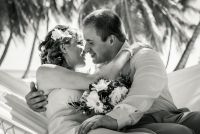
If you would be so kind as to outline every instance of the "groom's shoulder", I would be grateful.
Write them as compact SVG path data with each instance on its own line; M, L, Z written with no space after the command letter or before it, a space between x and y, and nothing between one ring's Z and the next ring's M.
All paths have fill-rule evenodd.
M130 58L132 59L136 58L140 56L143 56L151 54L158 54L151 46L147 45L138 45L133 49L135 49L134 52L133 56Z
M156 58L160 57L157 51L156 52L153 48L146 46L148 47L144 46L146 47L142 47L138 48L138 49L131 58L130 63L133 64L134 64L138 61L148 60L151 59L151 60L155 58L158 59Z

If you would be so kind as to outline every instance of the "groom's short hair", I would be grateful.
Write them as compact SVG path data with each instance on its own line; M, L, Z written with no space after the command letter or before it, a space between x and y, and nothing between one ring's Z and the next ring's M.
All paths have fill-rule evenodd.
M106 41L109 35L115 35L118 39L119 41L124 42L126 39L126 37L122 22L120 18L114 11L107 9L99 9L101 10L96 10L91 13L84 18L83 22L83 26L92 25L95 27L98 36L99 35L101 37L102 41Z

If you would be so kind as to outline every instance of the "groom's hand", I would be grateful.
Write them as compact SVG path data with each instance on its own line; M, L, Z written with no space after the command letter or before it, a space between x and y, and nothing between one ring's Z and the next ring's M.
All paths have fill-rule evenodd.
M33 82L31 82L30 86L31 90L25 97L27 103L29 107L30 108L34 111L39 112L45 112L46 110L45 106L46 106L48 102L47 101L47 97L42 90L38 90L35 86L35 83Z
M105 128L113 130L117 130L118 127L117 120L112 118L112 117L105 115L98 115L94 116L84 121L81 125L79 129L79 130L78 134L86 134L91 130L98 128Z

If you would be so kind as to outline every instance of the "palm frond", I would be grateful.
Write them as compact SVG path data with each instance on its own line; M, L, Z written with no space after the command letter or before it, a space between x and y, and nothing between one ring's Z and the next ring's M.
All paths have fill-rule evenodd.
M4 42L3 37L3 35L2 35L5 29L5 25L7 25L8 18L6 5L4 1L5 0L0 0L1 4L0 5L0 19L1 17L0 26L0 43L3 43Z
M157 1L156 3L157 7L158 10L162 13L164 22L166 27L171 29L172 30L174 34L174 38L177 42L177 44L182 45L185 41L186 43L189 37L187 36L185 31L184 30L184 29L180 23L180 22L181 21L176 18L175 20L175 15L174 17L170 11L171 11L171 10L164 7Z
M26 0L18 0L20 1L12 0L7 0L9 1L4 1L4 3L6 6L7 17L6 22L7 25L6 25L9 29L13 29L13 34L18 36L23 37L26 32L27 29L30 25L32 20L36 20L38 16L37 15L38 12L41 7L38 7L38 3Z
M150 29L149 30L151 34L149 34L151 42L152 42L152 46L156 48L158 51L162 52L161 45L161 41L160 32L157 26L156 25L156 21L154 16L153 15L151 8L150 9L148 2L147 4L146 0L138 0L138 1L140 4L140 8L142 12L143 16L144 21L145 19L146 25L146 29Z

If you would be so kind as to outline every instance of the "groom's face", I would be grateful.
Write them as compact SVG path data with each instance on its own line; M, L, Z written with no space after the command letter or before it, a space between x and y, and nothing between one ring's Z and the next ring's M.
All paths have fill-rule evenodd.
M112 46L110 46L108 41L106 40L107 41L102 41L101 37L98 35L97 34L95 27L90 25L88 25L83 28L83 34L86 41L86 44L85 49L87 53L88 51L91 55L93 59L93 62L96 63L103 63L110 60L111 55L112 51Z

